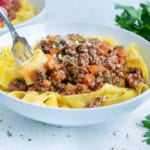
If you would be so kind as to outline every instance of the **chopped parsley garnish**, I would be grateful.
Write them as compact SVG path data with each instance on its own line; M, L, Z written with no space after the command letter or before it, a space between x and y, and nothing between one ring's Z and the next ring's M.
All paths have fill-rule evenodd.
M145 139L142 141L146 141L146 143L150 145L150 114L146 116L144 120L142 120L142 124L146 129L147 127L147 130L143 136Z
M75 62L74 58L73 60L72 58L70 61L70 64L74 64Z
M7 131L7 136L10 137L12 136L12 133L9 131Z
M78 53L77 52L76 57L79 57L81 55Z
M84 49L83 48L82 53L87 53L88 51L88 49Z
M110 78L108 77L106 77L103 79L104 83L109 83L110 82Z
M73 74L73 78L78 78L79 74L78 72L74 72Z
M115 79L115 76L111 76L110 79L113 80Z
M120 81L118 80L116 80L115 83L116 85L120 85Z
M60 41L56 41L55 44L56 47L60 47L61 43Z
M90 49L94 46L92 45L88 45L87 48Z
M40 95L44 92L39 91L38 94L39 95Z
M85 42L85 40L79 40L77 41L81 44Z
M63 57L60 53L57 57L57 59L60 63L63 59Z
M64 55L64 58L69 59L70 59L70 55Z

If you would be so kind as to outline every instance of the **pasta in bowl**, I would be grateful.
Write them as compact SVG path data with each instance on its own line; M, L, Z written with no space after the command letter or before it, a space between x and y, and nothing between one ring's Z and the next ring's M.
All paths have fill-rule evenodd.
M93 115L97 115L101 113L106 114L110 117L108 111L113 109L113 113L117 113L123 107L122 115L138 105L142 102L141 97L148 94L148 65L145 57L141 54L140 49L142 50L139 44L143 40L145 45L149 46L147 42L130 33L119 29L97 25L88 25L84 24L80 26L79 24L63 24L58 26L54 24L47 24L45 25L37 25L20 30L24 33L25 29L31 29L32 33L35 33L34 37L28 35L30 43L34 45L35 54L32 58L20 65L17 65L14 61L9 47L5 47L9 43L3 45L3 49L0 56L0 65L3 66L0 70L0 86L2 91L1 94L7 97L12 96L18 98L17 102L32 107L39 112L41 108L50 115L50 112L56 114L56 119L45 116L46 120L37 116L36 114L32 114L31 118L49 123L60 125L83 125L94 124L108 120L104 117L97 121ZM134 42L123 43L126 40L122 40L120 45L120 39L113 35L114 30L120 32L123 36L136 37ZM83 122L80 118L85 117L85 113L89 114L91 120ZM41 30L41 34L34 32L36 28ZM68 111L70 117L66 119L65 115L68 116ZM57 34L47 35L50 33L59 33ZM72 122L71 116L76 120ZM25 116L29 116L29 110ZM62 113L59 118L58 113ZM79 113L81 117L77 118ZM140 39L139 43L136 38ZM89 27L91 31L89 35ZM67 34L69 33L75 33L77 34ZM8 38L7 34L4 38ZM62 121L67 120L67 123ZM1 103L8 103L6 101ZM25 115L22 111L21 114ZM77 29L79 29L78 34Z

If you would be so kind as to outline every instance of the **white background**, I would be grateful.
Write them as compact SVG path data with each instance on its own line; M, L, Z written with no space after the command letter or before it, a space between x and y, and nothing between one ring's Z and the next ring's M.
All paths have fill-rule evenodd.
M150 100L149 100L137 109L127 116L122 118L119 120L114 120L113 122L105 123L96 126L77 128L64 128L52 126L48 125L25 118L13 112L2 106L0 106L0 125L0 150L150 150L150 146L146 145L146 143L142 142L143 138L143 135L146 130L139 125L144 116L150 113ZM140 2L144 2L144 0L89 0L48 0L47 11L45 17L38 20L38 22L44 22L48 21L53 22L80 22L101 23L109 25L115 25L114 17L117 12L114 8L114 3L120 3L124 4L133 5L137 7ZM10 138L7 134L8 130L12 135Z

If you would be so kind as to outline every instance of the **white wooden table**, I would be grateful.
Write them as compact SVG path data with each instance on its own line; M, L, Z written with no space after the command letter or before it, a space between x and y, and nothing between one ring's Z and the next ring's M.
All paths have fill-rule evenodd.
M25 118L17 114L2 106L0 106L0 150L150 150L150 146L146 145L146 143L142 142L145 129L140 126L140 122L146 114L150 113L150 100L149 100L137 109L127 116L119 120L115 120L112 122L101 124L96 126L77 128L62 128L48 125L35 121ZM81 22L102 23L104 24L115 25L114 18L116 11L114 8L114 3L118 3L127 4L131 5L138 6L139 3L145 0L121 0L94 0L90 1L86 0L48 0L47 10L47 14L44 18L40 18L38 22L44 22L48 21L55 22Z

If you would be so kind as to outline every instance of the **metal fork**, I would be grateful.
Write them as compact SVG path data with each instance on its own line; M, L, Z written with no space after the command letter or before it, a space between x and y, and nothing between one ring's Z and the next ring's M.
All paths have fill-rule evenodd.
M27 60L33 56L34 54L34 52L30 45L28 44L27 40L23 37L19 36L19 35L16 31L14 27L11 23L7 16L4 12L2 8L0 8L0 17L3 19L9 30L13 40L13 44L11 50L12 50L13 56L16 62L19 64Z

